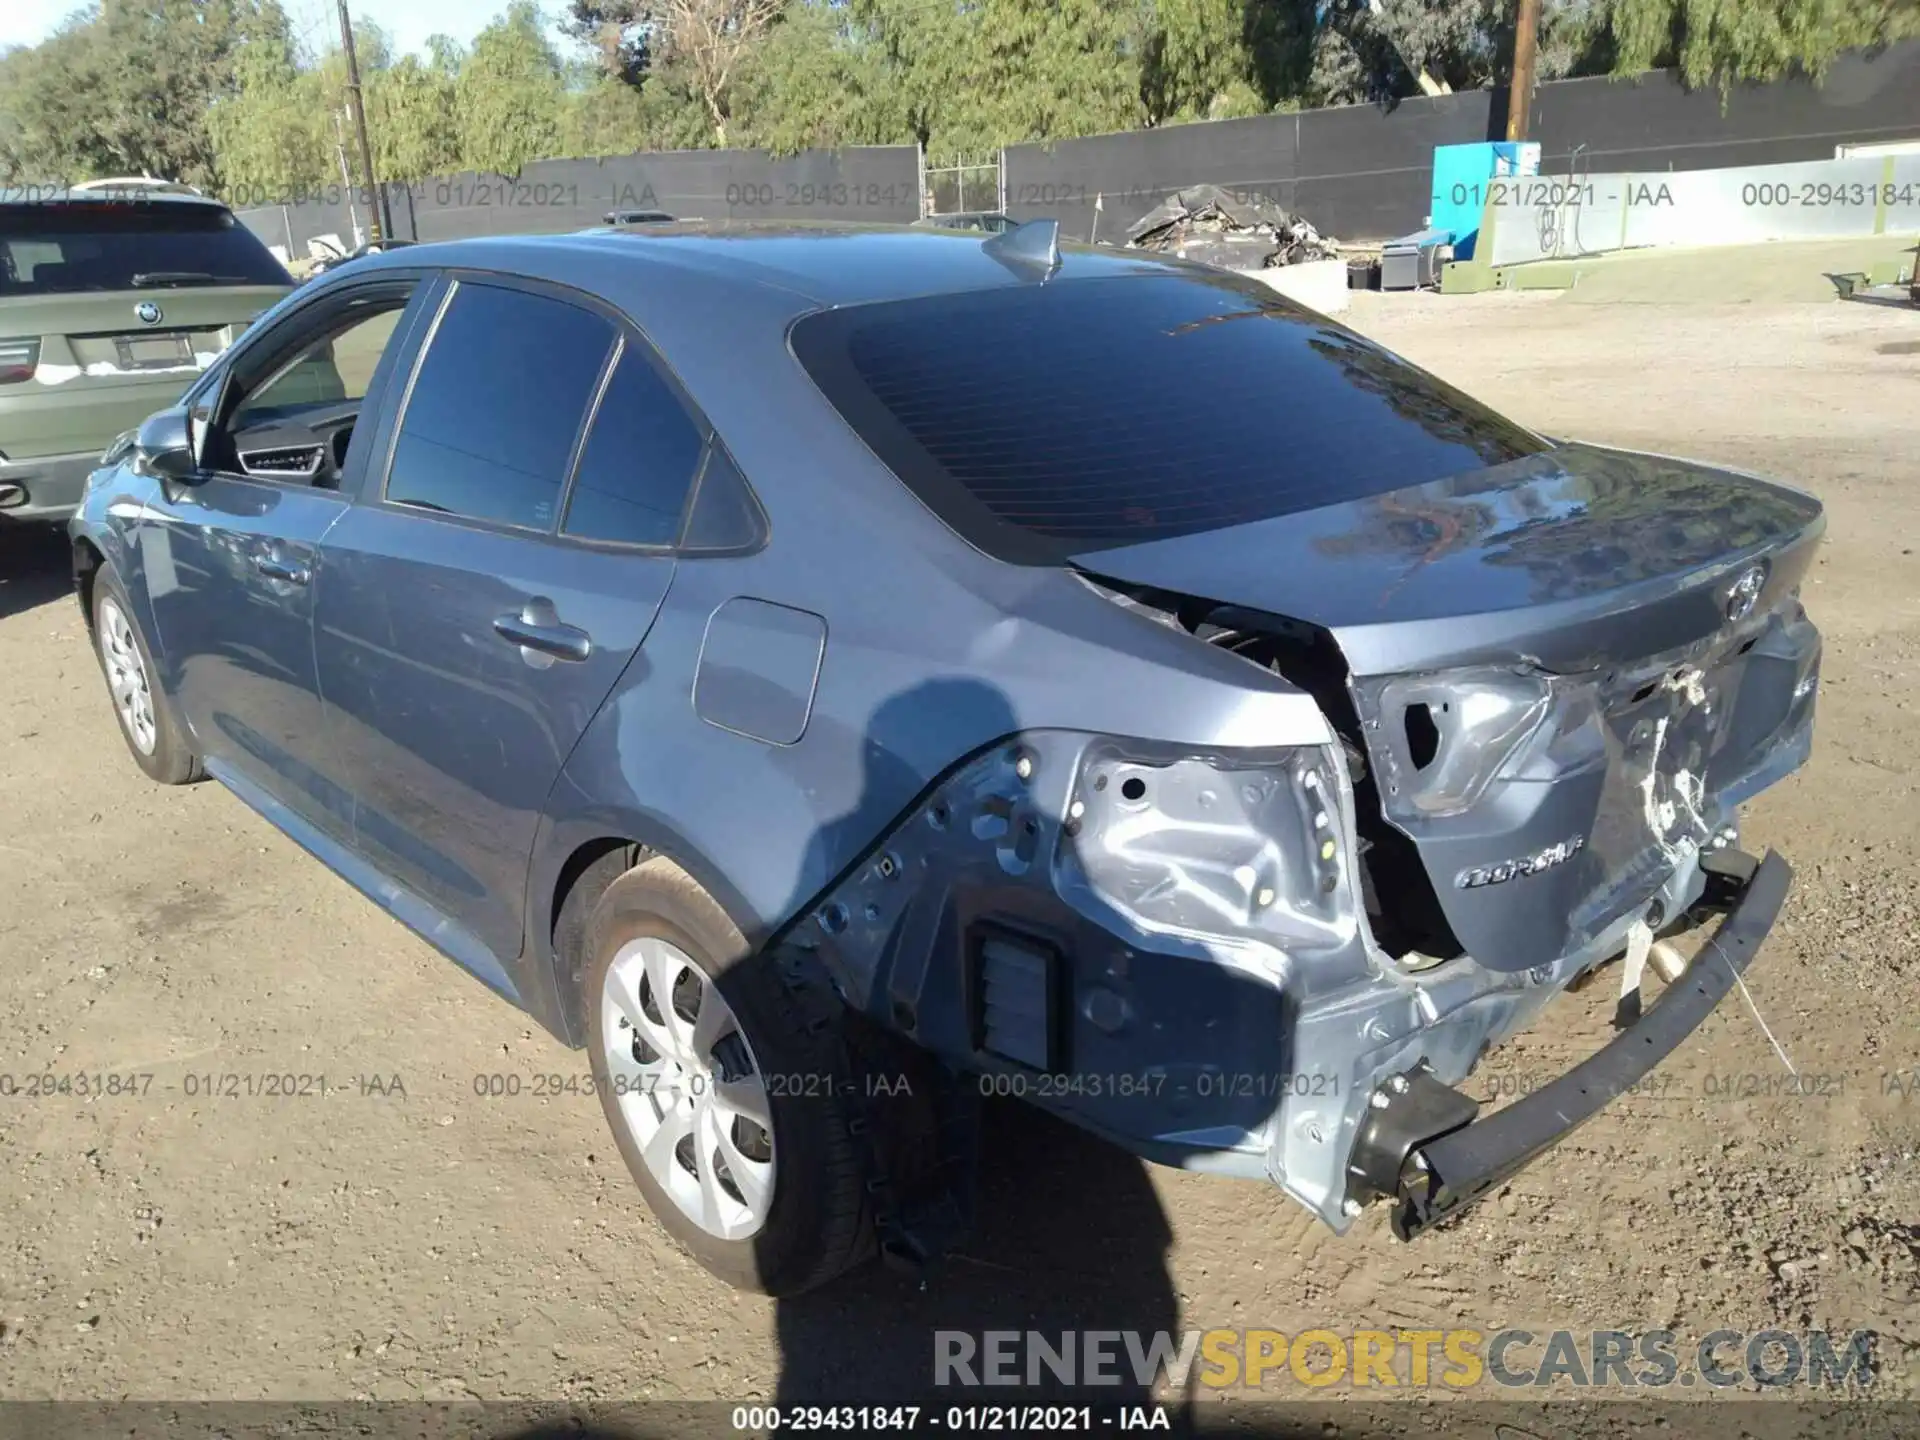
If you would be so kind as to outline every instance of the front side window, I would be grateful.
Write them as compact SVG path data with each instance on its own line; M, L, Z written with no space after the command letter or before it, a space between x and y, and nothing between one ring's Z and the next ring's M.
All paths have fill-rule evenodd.
M208 468L261 480L333 488L341 482L363 404L381 360L393 345L416 285L401 279L350 295L337 296L269 323L231 363L224 393L218 376L198 396L190 413L202 461Z
M296 412L309 406L364 400L377 365L406 306L406 297L400 296L356 307L337 329L307 345L244 399L230 422L235 428Z
M613 323L593 311L547 296L484 283L461 282L443 312L413 382L392 455L386 486L388 502L543 531L553 530L573 448L616 339Z

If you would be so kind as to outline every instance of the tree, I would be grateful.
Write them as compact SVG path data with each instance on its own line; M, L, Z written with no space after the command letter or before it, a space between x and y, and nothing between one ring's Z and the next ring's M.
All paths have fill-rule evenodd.
M1259 39L1269 95L1306 107L1358 103L1381 103L1422 93L1419 75L1455 91L1482 88L1500 79L1510 58L1510 35L1505 18L1514 0L1381 0L1377 8L1363 0L1340 0L1321 9L1309 6L1281 6ZM1554 75L1552 49L1542 49L1541 76ZM1557 0L1546 0L1551 14Z
M707 110L716 145L725 146L733 84L745 56L762 41L784 11L788 0L654 0L651 9L662 61L680 71Z
M603 156L629 154L657 147L644 91L598 72L566 97L561 117L559 153L566 156ZM646 88L647 95L656 87L650 83Z
M557 154L565 96L559 61L543 33L539 14L530 0L514 0L502 16L480 33L461 67L454 88L454 107L459 129L461 158L467 169L516 176L528 162Z
M785 155L808 149L882 142L901 133L905 120L887 98L890 81L881 52L846 7L827 0L793 0L782 19L741 68L730 105L735 140Z
M1067 138L1140 126L1147 119L1140 100L1139 78L1144 38L1141 8L1127 0L1058 0L1037 6L1026 0L982 0L971 13L974 44L966 107L971 129L991 147L1034 138Z
M84 107L96 17L80 11L38 47L11 52L0 71L0 105L4 106L8 122L0 134L0 164L6 181L44 183L97 176L103 159L89 140L90 126Z
M985 156L1003 144L1306 106L1393 100L1418 93L1417 70L1461 91L1502 81L1509 63L1512 0L568 0L562 28L589 48L590 59L563 65L531 0L514 0L467 49L435 36L426 57L397 57L380 27L364 20L355 31L376 168L385 179L413 179L463 168L516 173L534 159L745 142L788 153L805 147L919 141L936 165ZM45 182L144 172L185 180L236 199L294 194L339 180L336 121L345 97L340 54L303 52L277 0L92 0L39 45L0 53L0 180ZM1845 48L1886 44L1920 31L1917 0L1544 0L1538 69L1543 78L1678 66L1689 84L1721 86L1798 72L1816 76Z
M1682 0L1597 0L1596 48L1615 74L1676 65L1689 85L1726 87L1739 80L1770 80L1795 71L1819 76L1842 50L1883 45L1920 33L1920 6L1905 0Z
M1141 61L1141 98L1149 124L1172 120L1218 119L1266 112L1273 102L1256 87L1245 0L1156 0L1148 23Z
M257 204L297 196L329 181L332 139L320 124L321 96L316 77L300 68L286 17L277 5L265 5L246 25L235 61L236 93L219 98L210 109L206 121L220 176L220 192L237 204Z
M850 0L849 13L860 28L860 43L874 48L866 111L888 139L919 139L935 162L979 156L1006 144L1031 139L1064 138L1136 126L1149 118L1141 99L1141 62L1147 39L1145 13L1137 0L966 0Z
M647 29L651 14L645 0L570 0L560 20L562 32L591 50L602 76L637 87L649 63Z
M450 74L441 66L408 54L395 64L365 76L367 118L376 171L383 181L413 181L461 168L461 137L457 103L457 72Z
M148 173L208 187L219 175L207 119L213 105L235 91L233 56L243 30L260 12L255 0L100 0L99 5L78 11L42 45L9 56L0 104L10 118L4 130L7 148L0 161L12 173L56 179L76 179L113 174Z
M978 12L969 12L951 0L852 0L848 8L849 42L864 58L868 73L864 104L883 134L927 147L930 159L945 162L973 138L961 136L956 118L965 99L962 92L977 69L974 58Z

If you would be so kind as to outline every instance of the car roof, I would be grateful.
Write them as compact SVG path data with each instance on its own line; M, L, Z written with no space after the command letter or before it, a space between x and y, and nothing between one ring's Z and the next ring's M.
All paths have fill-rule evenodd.
M787 291L818 308L1039 282L1033 268L997 258L979 232L905 226L808 225L743 222L677 223L633 229L605 228L562 235L498 237L421 244L368 262L397 268L427 265L497 270L578 285L665 270ZM1189 272L1193 267L1168 256L1062 243L1059 268L1046 283L1110 275Z

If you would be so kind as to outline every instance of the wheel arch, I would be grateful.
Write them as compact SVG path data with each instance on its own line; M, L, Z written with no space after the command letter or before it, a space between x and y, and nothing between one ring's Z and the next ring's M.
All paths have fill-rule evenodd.
M78 599L90 636L94 627L93 601L95 581L99 572L107 563L103 552L90 538L83 536L71 540L71 557L72 571Z
M717 865L670 827L653 817L630 811L599 811L556 824L536 852L528 929L534 963L552 998L551 1017L542 1017L561 1039L578 1049L586 1035L581 988L586 958L578 952L579 934L561 934L571 900L581 918L615 878L649 858L663 857L680 866L721 908L751 946L756 947L773 933Z

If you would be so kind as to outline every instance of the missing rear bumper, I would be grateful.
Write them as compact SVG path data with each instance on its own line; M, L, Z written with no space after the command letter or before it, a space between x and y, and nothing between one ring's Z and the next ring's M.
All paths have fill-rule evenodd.
M1576 1129L1654 1068L1706 1019L1749 965L1778 916L1791 882L1791 866L1771 851L1741 882L1739 872L1747 868L1729 857L1716 867L1717 897L1729 905L1727 916L1696 958L1645 1014L1595 1055L1540 1090L1485 1119L1475 1120L1476 1103L1418 1069L1404 1077L1405 1086L1382 1090L1357 1136L1349 1167L1354 1198L1387 1196L1392 1202L1391 1230L1406 1241L1476 1202Z

